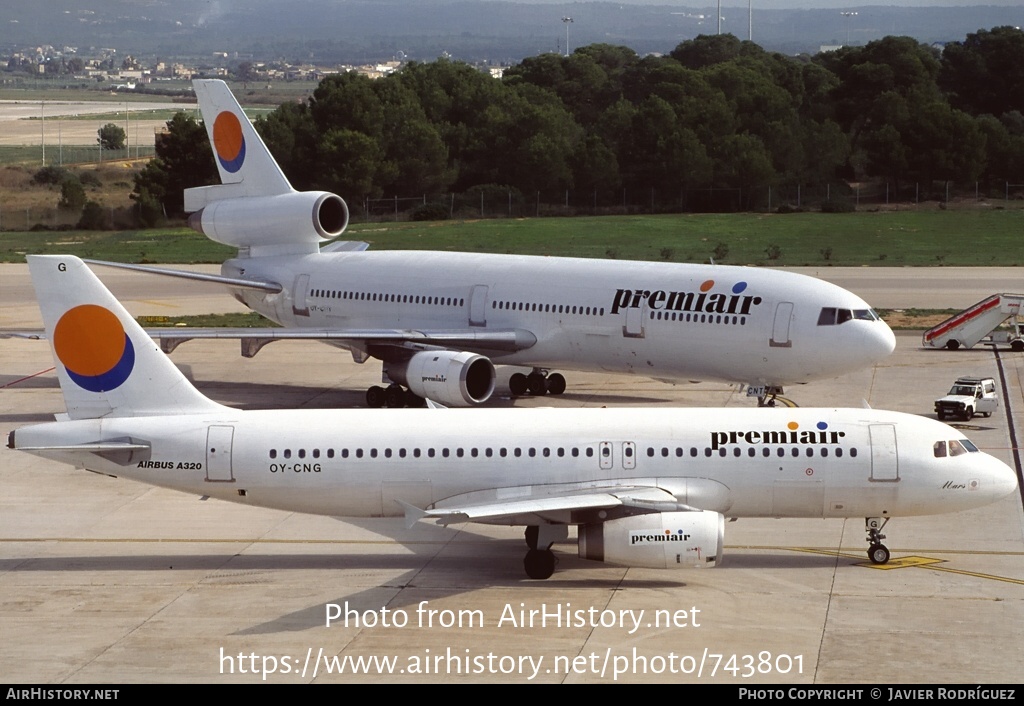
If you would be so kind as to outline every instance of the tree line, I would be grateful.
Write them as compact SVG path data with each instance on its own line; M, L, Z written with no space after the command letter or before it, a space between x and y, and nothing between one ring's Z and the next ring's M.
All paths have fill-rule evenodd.
M463 193L495 186L527 196L574 192L607 195L637 189L677 201L673 194L730 190L747 195L733 206L751 208L767 187L879 181L931 185L937 182L1024 184L1024 32L1011 26L979 31L940 50L906 37L891 37L814 56L787 57L729 35L701 36L681 43L667 55L640 56L627 47L598 44L581 47L568 56L544 54L525 59L496 79L466 64L442 59L427 63L412 62L376 81L352 72L326 77L306 102L284 104L255 124L295 188L333 190L357 207L366 198ZM212 156L194 149L206 137L201 127L182 113L169 123L171 134L157 149L158 158L138 177L133 197L151 209L179 210L181 187L216 182ZM691 209L715 210L715 202L689 202Z

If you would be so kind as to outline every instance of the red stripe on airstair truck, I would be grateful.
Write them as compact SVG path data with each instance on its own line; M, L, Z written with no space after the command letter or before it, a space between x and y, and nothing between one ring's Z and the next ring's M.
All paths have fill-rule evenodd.
M994 307L998 306L1000 302L1000 296L995 296L990 301L986 302L979 306L973 307L955 316L944 323L926 332L925 337L925 341L930 341L934 338L941 335L964 322L970 320Z

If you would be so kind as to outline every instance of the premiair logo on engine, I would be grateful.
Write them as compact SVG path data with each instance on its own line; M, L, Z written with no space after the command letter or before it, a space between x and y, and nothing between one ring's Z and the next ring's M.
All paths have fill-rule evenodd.
M688 541L692 535L683 532L681 529L675 531L667 530L661 531L653 530L644 530L630 531L629 536L629 545L631 546L670 542L681 542Z
M745 294L748 284L742 281L734 284L729 293L711 292L716 284L714 280L707 280L701 284L697 292L638 289L616 289L610 312L614 314L626 309L639 308L645 305L652 310L722 314L749 315L754 307L763 302L760 296Z
M789 444L812 445L838 445L841 439L845 437L845 432L841 431L829 430L827 422L819 421L814 428L801 430L798 422L790 421L785 430L742 430L714 431L710 432L710 444L713 451L727 446L742 443L753 445L774 445Z

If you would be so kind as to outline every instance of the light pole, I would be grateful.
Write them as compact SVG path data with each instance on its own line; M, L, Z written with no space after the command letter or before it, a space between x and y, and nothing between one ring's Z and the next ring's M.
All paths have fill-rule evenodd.
M573 18L566 16L562 17L562 21L565 25L566 33L565 54L567 58L569 55L569 24L573 23Z
M846 20L847 29L846 46L849 46L850 40L850 23L853 17L857 16L859 12L853 11L841 11L840 15L841 14Z

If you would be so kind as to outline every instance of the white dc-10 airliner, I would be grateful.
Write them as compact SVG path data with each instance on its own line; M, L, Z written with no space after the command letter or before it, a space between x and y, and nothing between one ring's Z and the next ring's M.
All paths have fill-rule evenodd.
M556 369L631 373L668 381L704 380L746 384L763 399L786 385L833 377L871 365L893 352L896 338L864 300L833 284L802 275L763 268L511 255L416 251L366 251L367 244L344 240L320 245L344 233L349 209L341 198L327 192L295 192L224 82L198 79L193 82L220 172L221 185L185 190L185 206L192 226L213 240L239 248L239 256L224 263L220 277L134 265L103 264L224 283L240 302L285 327L261 329L193 329L151 330L167 353L188 337L242 338L242 355L252 356L267 342L286 338L319 340L350 350L357 363L380 358L388 387L372 386L366 394L369 406L402 406L428 398L452 406L471 406L487 400L495 389L495 363L532 368L530 375L514 374L509 382L513 394L562 393L567 381Z
M890 558L880 530L891 517L953 512L988 504L1015 491L1015 472L944 423L905 414L867 409L446 409L238 411L213 402L196 390L80 259L69 256L29 256L29 264L67 409L67 420L19 428L9 434L9 447L106 474L229 501L305 513L357 517L405 516L408 522L431 518L442 524L468 522L527 526L525 569L530 578L548 578L555 568L551 544L568 538L568 526L577 526L579 557L627 566L671 568L714 566L722 558L724 517L866 517L870 560L883 564Z

